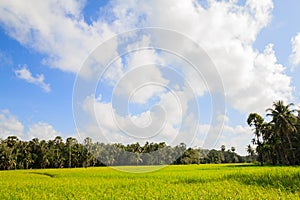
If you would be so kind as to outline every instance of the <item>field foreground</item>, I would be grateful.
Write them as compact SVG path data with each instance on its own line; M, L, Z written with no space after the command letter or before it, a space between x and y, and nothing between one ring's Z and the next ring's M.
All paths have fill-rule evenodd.
M152 167L120 167L120 170L107 167L89 168L65 169L27 170L4 171L0 171L0 199L300 199L300 167L263 167L247 165L235 165L202 165L170 166L148 173L127 173L119 170L147 171Z

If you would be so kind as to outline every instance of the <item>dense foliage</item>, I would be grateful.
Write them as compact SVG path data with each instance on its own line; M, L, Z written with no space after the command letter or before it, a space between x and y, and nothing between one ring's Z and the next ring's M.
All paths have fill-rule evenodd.
M256 113L251 113L247 120L249 126L253 127L253 131L255 136L251 142L256 146L256 151L258 155L257 160L263 165L264 163L276 165L276 164L285 165L300 165L300 111L294 110L290 108L294 105L292 104L285 105L282 101L278 101L273 103L273 107L266 110L266 116L270 121L266 123L265 119ZM251 152L251 145L248 146L249 151L247 152Z
M158 143L152 143L146 142L143 147L138 143L125 145L121 144L115 144L93 143L90 138L86 138L82 144L78 142L75 138L70 137L64 142L62 138L58 136L53 140L46 141L35 138L30 141L22 141L14 136L9 136L8 138L0 141L0 169L19 169L42 168L61 168L82 167L111 165L152 165L175 164L188 164L211 163L232 163L243 162L246 160L234 152L235 148L233 147L229 150L225 151L225 146L222 146L221 151L200 149L186 148L186 145L182 143L174 147L168 146L164 142Z

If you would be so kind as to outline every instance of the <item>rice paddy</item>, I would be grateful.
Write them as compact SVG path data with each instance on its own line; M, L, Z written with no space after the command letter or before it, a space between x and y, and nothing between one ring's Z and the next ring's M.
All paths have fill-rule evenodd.
M167 166L157 170L151 170L156 167L148 166L106 167L63 169L43 169L0 171L0 199L300 199L300 167L262 167L253 165L223 164L218 164L210 165L191 165ZM138 172L136 173L130 173L127 171Z

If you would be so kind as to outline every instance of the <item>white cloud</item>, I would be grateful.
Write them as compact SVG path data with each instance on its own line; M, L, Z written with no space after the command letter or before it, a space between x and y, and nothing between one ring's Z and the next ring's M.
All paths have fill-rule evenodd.
M51 91L50 84L48 84L44 82L45 78L43 74L37 74L36 77L34 77L25 64L21 69L15 70L15 73L17 77L18 78L26 81L26 82L34 84L42 88L45 92L49 92Z
M255 52L254 57L252 61L252 65L247 68L245 66L243 74L235 74L235 76L241 76L236 78L232 78L232 85L228 87L225 86L228 99L234 108L245 113L254 112L264 113L265 109L272 105L272 102L278 100L283 100L287 102L291 101L293 98L292 94L293 92L293 88L291 85L291 77L285 74L285 67L282 65L277 63L277 59L272 44L268 44L263 53L259 53Z
M296 65L295 66L300 64L300 33L299 33L294 37L293 37L291 41L292 43L292 53L290 57L291 59L292 64Z
M60 69L64 71L76 72L90 52L105 38L107 38L112 35L106 23L95 24L95 28L84 22L82 12L85 1L77 1L73 0L64 2L48 0L42 2L40 1L34 1L30 3L22 1L17 1L5 0L0 2L0 23L8 34L23 45L47 56L43 60L44 64Z
M191 38L202 46L215 64L224 84L227 99L230 106L243 113L254 112L262 112L275 100L282 99L288 101L292 99L292 93L291 78L285 74L285 67L278 63L272 44L266 46L264 52L260 52L252 47L258 34L270 22L273 5L271 0L258 1L248 0L245 5L238 6L235 1L210 1L208 8L204 8L195 1L133 1L126 2L119 0L110 3L111 13L114 17L109 27L117 32L139 27L159 27L180 32ZM180 63L184 72L186 80L192 87L197 95L202 96L208 89L193 70L189 71L188 65L178 62L174 62L174 57L163 53L157 54L153 51L138 51L126 59L128 67L137 66L151 62L176 65ZM117 76L119 80L124 76L129 80L114 92L130 94L136 90L138 86L142 86L143 80L159 82L169 83L160 70L149 70L144 74L140 72L131 76L125 70ZM162 101L163 97L170 95L165 91L158 91L155 87L136 92L135 102L144 103L154 95L160 96L161 103L166 102L166 107L170 107L166 113L170 115L169 122L165 126L169 134L178 131L177 123L180 116L172 107L171 101ZM110 113L112 105L108 103L97 102L95 112L103 122L105 135L111 136L119 131ZM249 129L238 126L232 128L225 126L227 137L227 144L237 146L238 141L245 143L250 141L249 136L241 136ZM193 52L195 48L187 45L184 40L175 40L165 46L177 48L183 57L191 56L197 57L202 56ZM130 43L128 50L151 45L151 38L143 37L141 41L137 39L135 46ZM210 74L208 69L203 68L203 73L208 84L215 84L215 74ZM160 35L158 44L163 44L170 35ZM241 133L240 137L236 136L234 140L229 136L236 133ZM134 116L135 120L150 113L141 113L140 116ZM219 116L219 120L228 121L227 116ZM215 126L212 130L220 131L220 127ZM182 113L186 112L182 103ZM129 118L122 119L127 123ZM213 90L218 87L209 87ZM189 96L186 101L193 97ZM226 138L222 139L225 144ZM118 72L123 70L115 70Z
M196 138L194 142L193 141L193 146L198 146L211 149L213 148L219 150L221 146L221 145L225 145L227 149L230 149L233 145L236 149L236 152L241 155L246 155L246 145L250 143L253 136L251 128L248 126L244 126L238 125L234 126L226 125L223 126L221 132L219 133L220 129L219 125L214 126L207 124L202 124L200 125L199 126L199 130ZM210 128L211 130L210 134L216 134L220 136L214 141L214 146L205 146L204 142L207 135Z
M219 114L217 118L218 122L222 123L223 121L224 123L229 121L229 120L228 116L227 116L223 114Z
M123 143L125 144L137 142L143 143L148 140L155 142L165 141L168 145L176 145L183 142L193 147L196 146L209 149L216 148L218 149L224 143L228 149L232 146L236 147L236 152L245 156L246 152L245 149L247 144L251 142L253 135L250 127L239 125L231 126L227 124L223 125L223 121L228 122L229 118L224 115L218 115L218 123L214 125L210 124L198 124L198 120L191 116L183 116L184 110L172 96L171 92L163 95L164 96L159 103L166 113L165 117L159 116L155 116L156 113L151 113L149 110L136 115L122 116L118 115L114 109L111 103L107 103L101 102L101 99L96 99L92 96L90 96L85 100L84 105L85 111L90 114L86 124L80 124L80 128L85 131L79 135L83 138L86 137L91 137L96 141L98 140L103 142L112 143ZM138 131L133 126L144 128L154 124L154 128L149 128L142 131ZM156 118L160 120L166 120L162 127L160 123L151 121ZM158 130L155 125L161 126L162 128L159 134L155 135L155 130ZM197 132L193 133L194 127L192 126L197 126L198 130ZM122 130L128 131L126 135L122 131ZM207 141L207 138L214 140L212 141ZM208 134L213 134L209 138ZM187 122L181 122L185 120Z
M30 140L34 138L38 138L41 140L52 140L57 136L62 136L62 133L56 131L52 125L43 122L39 122L35 124L34 123L31 127L30 125L26 138Z
M0 112L0 138L4 139L9 136L16 136L21 138L24 137L23 130L24 132L24 127L22 123L14 116L8 111L10 110L3 110L1 111Z
M173 142L176 137L179 137L187 141L191 142L192 138L188 135L183 136L178 134L185 134L193 131L187 126L180 133L180 129L183 125L183 120L188 118L185 124L198 124L196 120L184 115L188 106L187 98L182 91L177 91L177 93L168 93L162 94L160 101L150 110L148 110L139 114L134 114L120 115L111 103L101 102L101 98L95 99L92 95L86 98L83 105L84 111L89 114L86 123L80 122L79 126L80 130L84 130L85 134L97 140L112 142L132 143L136 141L143 142L147 140L156 141L164 141L170 144L174 144ZM181 99L179 102L177 98ZM78 113L76 114L80 115L82 114Z
M103 76L105 82L110 84L115 87L115 95L122 95L128 97L130 97L130 101L136 103L145 104L149 98L156 94L160 94L164 92L169 81L164 78L159 66L157 65L163 65L163 59L159 56L155 50L151 49L140 49L151 45L150 39L146 36L142 36L141 40L137 40L132 44L127 44L126 48L129 53L116 60L110 67L108 67ZM156 86L150 83L156 83Z
M115 89L115 95L122 95L127 97L131 97L131 101L136 103L145 104L149 98L151 98L154 94L161 93L166 90L165 88L168 83L168 80L164 79L161 72L158 67L152 64L144 67L141 66L137 68L130 70L123 76ZM130 98L125 98L128 99Z
M164 1L158 0L150 1L131 1L113 0L106 8L111 20L107 20L105 14L88 25L84 20L83 13L84 1L52 2L53 1L36 2L32 4L7 0L0 3L0 22L10 36L14 38L24 45L46 55L44 63L65 71L77 72L83 61L96 46L112 35L135 28L148 27L160 27L176 31L185 34L200 44L207 52L215 64L222 77L229 102L235 108L243 112L248 112L256 106L261 110L265 108L268 100L268 105L276 98L291 100L291 88L289 78L282 70L278 70L278 65L271 56L277 58L272 50L269 57L266 52L260 53L252 47L257 35L270 22L273 5L271 0L256 1L252 0L247 0L245 5L237 5L237 1L208 1L208 6L204 9L196 0L179 1ZM118 47L117 43L100 54L105 61L115 54ZM137 52L136 57L131 59L133 63L140 63L156 55L146 54L141 55ZM199 95L203 94L203 90L196 86L203 84L192 77L191 82L197 90ZM110 80L121 76L121 63L118 63L119 69L114 73L109 74ZM253 95L253 90L261 94L267 92L268 96L267 100L261 95ZM146 45L150 41L145 36L141 41L135 41ZM268 81L264 81L265 77L259 76L258 72L269 75ZM183 50L188 52L188 47L182 46ZM260 62L263 56L266 63ZM212 77L203 77L209 81ZM174 41L174 46L181 41ZM298 39L293 39L294 43L297 43ZM145 103L145 98L139 100ZM297 56L293 56L296 63ZM166 59L160 57L160 61ZM258 105L262 101L266 103ZM82 73L92 73L86 71ZM257 83L262 83L259 87Z
M57 136L62 136L62 137L66 136L65 134L58 131L51 125L47 123L43 122L39 122L32 125L28 127L28 130L24 130L26 129L23 123L15 116L11 114L9 110L4 110L0 111L0 139L5 139L9 136L17 136L19 139L24 140L30 140L34 138L38 138L41 140L52 140ZM68 136L77 138L76 137L75 135L70 135Z
M216 149L220 149L221 145L225 145L227 149L231 148L232 146L236 148L236 152L241 155L247 155L246 148L247 145L251 143L251 138L252 140L253 136L251 128L247 126L243 126L239 125L231 127L232 126L225 125L224 128L223 132L216 144L215 147Z
M291 80L289 76L285 74L284 66L278 64L275 53L271 45L266 46L266 50L262 53L253 48L253 45L259 32L270 22L273 3L271 0L258 1L250 0L246 1L245 5L237 5L235 1L209 1L209 6L205 9L197 2L192 0L188 1L134 1L126 2L117 0L110 4L113 8L111 14L115 17L110 26L112 30L120 30L126 18L126 24L123 28L131 28L147 26L154 27L160 27L176 31L185 34L200 44L206 51L211 58L220 74L224 84L226 95L232 107L242 112L262 111L275 100L281 99L289 101L292 100L292 91ZM203 91L207 90L203 84L199 77L195 77L195 73L187 71L189 77L189 81L196 90L198 95L202 95ZM191 50L193 50L176 40L173 45L182 48L183 56ZM204 77L209 83L213 82L213 77ZM163 57L164 63L170 62L167 57ZM160 40L164 40L164 35Z

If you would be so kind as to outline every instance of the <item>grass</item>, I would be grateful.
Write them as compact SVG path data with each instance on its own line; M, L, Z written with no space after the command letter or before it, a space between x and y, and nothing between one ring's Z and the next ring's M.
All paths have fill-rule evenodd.
M27 170L0 171L0 199L300 199L300 167L262 167L251 165L232 165L198 165L176 166L168 166L152 172L142 173L150 170L154 167L147 166L143 167L121 167L111 168L107 167L89 168L65 169ZM140 173L127 173L123 171L132 171Z

